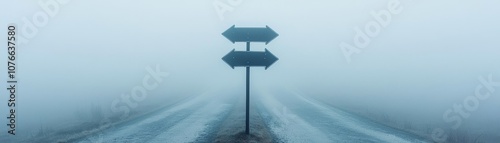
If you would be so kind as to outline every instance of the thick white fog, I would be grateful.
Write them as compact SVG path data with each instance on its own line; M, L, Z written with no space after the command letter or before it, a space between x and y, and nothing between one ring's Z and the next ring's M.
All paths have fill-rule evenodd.
M114 1L78 0L58 1L58 11L47 17L37 17L37 13L46 12L39 3L27 0L1 1L1 33L6 33L6 24L16 23L21 30L20 35L23 39L18 49L18 134L30 134L42 126L63 125L77 119L88 120L84 116L92 114L91 109L97 106L108 116L116 116L125 112L112 112L114 107L128 107L131 112L143 112L215 89L239 90L244 97L244 68L231 69L221 58L233 49L244 50L245 43L233 44L220 34L233 25L237 27L270 27L280 35L267 45L263 43L251 43L252 50L262 51L266 48L280 59L269 68L252 68L251 84L253 93L263 89L293 90L331 105L361 113L382 113L399 122L408 122L416 126L429 126L433 129L441 128L448 132L457 121L446 121L442 118L447 110L453 110L449 117L460 118L461 122L459 129L475 131L479 130L486 134L498 135L500 131L500 96L499 85L493 86L493 90L483 87L481 93L491 92L491 96L483 100L467 99L476 94L476 87L484 85L479 78L500 82L500 42L499 1L489 0L464 1L444 0L385 0L381 1L361 0L340 1L336 0L295 1L275 0L215 0L193 1L174 0L162 1ZM158 83L157 87L147 91L146 97L138 102L136 108L130 108L122 99L123 94L129 96L136 86L141 86L145 77L150 75L149 68L155 71L157 67L169 75L157 80L152 78L150 83ZM381 27L369 29L372 35L367 37L364 48L356 46L359 28L366 35L365 27L376 22ZM454 105L478 101L476 110L465 110L470 116L464 117L454 111ZM387 23L379 23L375 14L395 9ZM350 54L341 43L349 44L358 51ZM2 106L0 116L9 115ZM8 100L8 96L0 96L2 103ZM7 70L0 70L1 75L6 75ZM5 52L0 59L7 59ZM2 117L1 123L9 122ZM31 22L32 27L24 27ZM118 100L119 104L113 105Z

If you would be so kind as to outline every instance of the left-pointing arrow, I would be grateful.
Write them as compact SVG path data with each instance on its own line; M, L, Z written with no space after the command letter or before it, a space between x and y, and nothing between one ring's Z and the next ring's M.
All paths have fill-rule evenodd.
M222 58L226 63L234 69L234 67L243 66L243 67L260 66L264 66L265 68L266 69L279 59L276 57L270 52L269 52L266 48L264 52L250 51L235 51L234 49Z
M221 34L224 36L229 40L234 43L237 42L264 42L267 44L279 35L269 27L267 26L262 28L242 27L235 27L235 25L234 25L231 27L223 33Z

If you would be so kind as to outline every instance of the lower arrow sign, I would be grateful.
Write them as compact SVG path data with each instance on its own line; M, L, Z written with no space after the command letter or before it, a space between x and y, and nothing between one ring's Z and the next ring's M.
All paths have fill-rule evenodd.
M265 68L266 69L279 59L276 57L270 52L269 52L266 48L264 52L250 51L235 51L234 49L222 58L226 63L234 69L234 67L241 66L245 67L258 66L264 66Z

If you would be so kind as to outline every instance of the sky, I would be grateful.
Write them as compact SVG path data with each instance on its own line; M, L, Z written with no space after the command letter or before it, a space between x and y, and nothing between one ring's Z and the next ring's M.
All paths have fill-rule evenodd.
M241 43L233 44L220 34L233 25L237 27L263 27L268 26L278 33L278 37L268 44L252 43L252 50L262 51L266 48L280 59L268 69L252 67L252 83L263 86L298 90L308 95L334 103L344 101L348 104L373 107L411 117L415 120L423 119L443 123L442 117L444 112L473 95L477 86L482 84L477 78L492 76L494 81L500 81L500 52L498 40L500 31L499 8L500 2L492 0L461 1L445 0L438 1L426 0L352 0L348 1L330 0L296 1L274 0L220 0L188 1L176 0L124 1L69 0L65 1L41 0L36 2L28 0L8 1L4 0L0 10L2 33L6 33L7 24L15 22L22 31L20 36L24 38L18 49L19 103L19 122L27 128L71 118L76 110L85 110L92 104L98 104L106 108L123 94L129 94L134 87L141 84L144 77L148 75L147 67L155 69L157 65L168 75L158 87L148 92L148 98L138 106L144 106L155 101L167 101L201 93L206 90L236 85L244 86L244 68L232 69L220 59L232 49L244 50L245 45ZM372 14L388 10L393 2L400 2L398 14L391 13L391 20L374 35L369 37L370 43L347 59L340 43L355 44L356 28L366 31L365 26L378 21ZM495 111L500 107L500 93L493 93L489 99L479 101L479 107L466 122L485 126L496 123L500 117ZM42 5L51 2L56 3L58 11L49 15ZM36 32L23 29L27 24L34 23ZM2 106L0 115L8 115ZM0 100L7 101L7 96L1 96ZM2 75L6 75L7 70L1 70ZM5 52L0 58L6 59ZM0 122L8 122L4 118Z

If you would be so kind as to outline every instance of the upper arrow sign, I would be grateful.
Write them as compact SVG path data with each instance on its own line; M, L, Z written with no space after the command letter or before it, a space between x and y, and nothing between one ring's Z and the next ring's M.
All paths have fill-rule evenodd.
M233 49L232 51L222 58L226 63L234 69L235 66L242 66L246 67L255 66L264 66L265 68L266 69L279 59L276 57L266 49L265 50L264 52L250 51L236 51Z
M264 42L267 44L271 41L279 35L269 27L267 26L264 28L253 28L247 27L249 28L241 28L243 27L236 28L234 24L233 26L221 34L224 36L232 42L234 43L237 42Z

